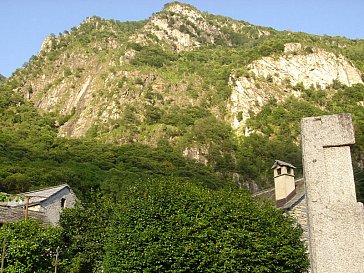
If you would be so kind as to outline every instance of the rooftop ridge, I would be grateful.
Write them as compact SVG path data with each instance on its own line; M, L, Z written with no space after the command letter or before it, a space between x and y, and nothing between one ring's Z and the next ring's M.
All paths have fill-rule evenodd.
M66 182L65 184L61 184L57 186L54 186L41 189L27 192L21 193L17 195L27 196L29 194L35 193L43 191L50 190L58 188L69 187L70 189L70 187Z
M284 161L280 160L275 160L274 165L273 163L272 169L274 169L277 165L281 166L285 166L295 169L297 168L293 165Z

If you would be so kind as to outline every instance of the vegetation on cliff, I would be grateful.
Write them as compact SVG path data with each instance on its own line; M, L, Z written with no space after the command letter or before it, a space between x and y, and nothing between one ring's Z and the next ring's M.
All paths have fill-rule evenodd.
M185 159L167 143L155 148L140 144L127 144L119 146L114 144L105 144L87 139L84 140L57 138L54 117L50 114L38 115L36 109L27 101L18 94L10 90L7 85L1 85L0 112L0 145L1 149L0 154L1 163L0 168L0 191L11 192L23 192L33 188L37 188L66 183L70 184L81 196L91 189L101 188L106 191L111 192L123 183L129 183L137 178L141 178L171 176L184 178L214 188L220 187L228 182L227 179L215 173L216 169Z

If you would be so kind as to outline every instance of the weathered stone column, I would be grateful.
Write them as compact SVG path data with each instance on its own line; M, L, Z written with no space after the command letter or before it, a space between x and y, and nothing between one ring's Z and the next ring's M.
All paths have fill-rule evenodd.
M302 119L301 126L304 172L306 187L306 197L308 209L310 256L312 273L364 273L364 213L363 204L357 202L356 197L350 150L349 145L355 142L352 122L349 114L336 115L306 118Z

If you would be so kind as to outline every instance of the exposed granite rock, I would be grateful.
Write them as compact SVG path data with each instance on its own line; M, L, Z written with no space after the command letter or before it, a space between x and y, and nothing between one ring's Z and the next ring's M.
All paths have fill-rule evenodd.
M154 35L159 41L161 41L168 45L173 45L176 51L190 50L198 47L202 44L197 40L203 36L207 43L214 44L214 37L222 35L220 31L216 26L209 24L199 11L192 8L187 8L186 5L177 3L170 5L164 10L162 15L159 13L153 16L150 20L144 27L141 33L131 38L131 39L138 43L144 44L151 40Z
M41 46L41 49L40 50L44 52L49 52L53 49L52 48L53 43L55 43L55 37L53 36L47 36Z
M208 164L208 158L207 160L208 152L208 147L199 145L194 146L188 147L183 151L183 156L189 159L194 160L203 164L206 165Z
M251 63L248 67L253 76L247 77L245 76L236 78L233 74L230 78L230 85L232 89L232 93L227 106L230 112L229 117L232 127L236 130L239 135L249 135L249 128L244 128L245 122L249 117L251 113L257 113L261 108L270 98L274 98L281 102L290 95L301 96L300 91L296 91L292 87L299 83L303 84L305 88L314 87L319 87L324 88L332 84L334 80L338 81L349 86L362 82L360 71L341 55L337 55L319 48L305 48L299 43L290 43L285 45L284 55L276 57L264 57Z
M360 71L356 68L346 59L341 55L337 55L320 48L310 48L306 51L302 51L302 45L296 43L291 44L287 44L285 48L286 55L275 57L264 57L256 61L249 65L250 70L257 76L266 78L271 77L274 83L281 84L284 82L290 82L293 86L302 82L305 88L312 86L324 88L331 84L335 80L336 80L348 86L359 83L363 83L361 77Z
M232 128L240 135L249 135L249 131L248 128L244 128L245 123L251 113L255 113L259 112L262 106L270 100L268 99L274 98L280 101L285 99L289 95L295 92L282 86L275 85L266 81L257 80L252 77L242 77L236 78L232 75L230 78L230 84L232 91L227 107L230 113L228 118L231 122Z

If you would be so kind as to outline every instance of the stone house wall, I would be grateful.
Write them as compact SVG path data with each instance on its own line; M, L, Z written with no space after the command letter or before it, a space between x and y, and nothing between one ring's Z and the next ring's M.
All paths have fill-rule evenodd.
M0 206L0 224L2 224L14 222L19 221L24 219L24 215L25 213L24 208L14 208L4 207ZM29 211L29 217L41 220L44 224L50 222L46 218L44 213L42 213L34 211Z
M77 198L73 191L70 188L66 187L61 190L41 203L40 206L41 206L40 211L44 213L49 220L52 225L57 225L59 221L60 217L61 211L64 208L72 208L75 204ZM63 199L64 201L61 200Z

